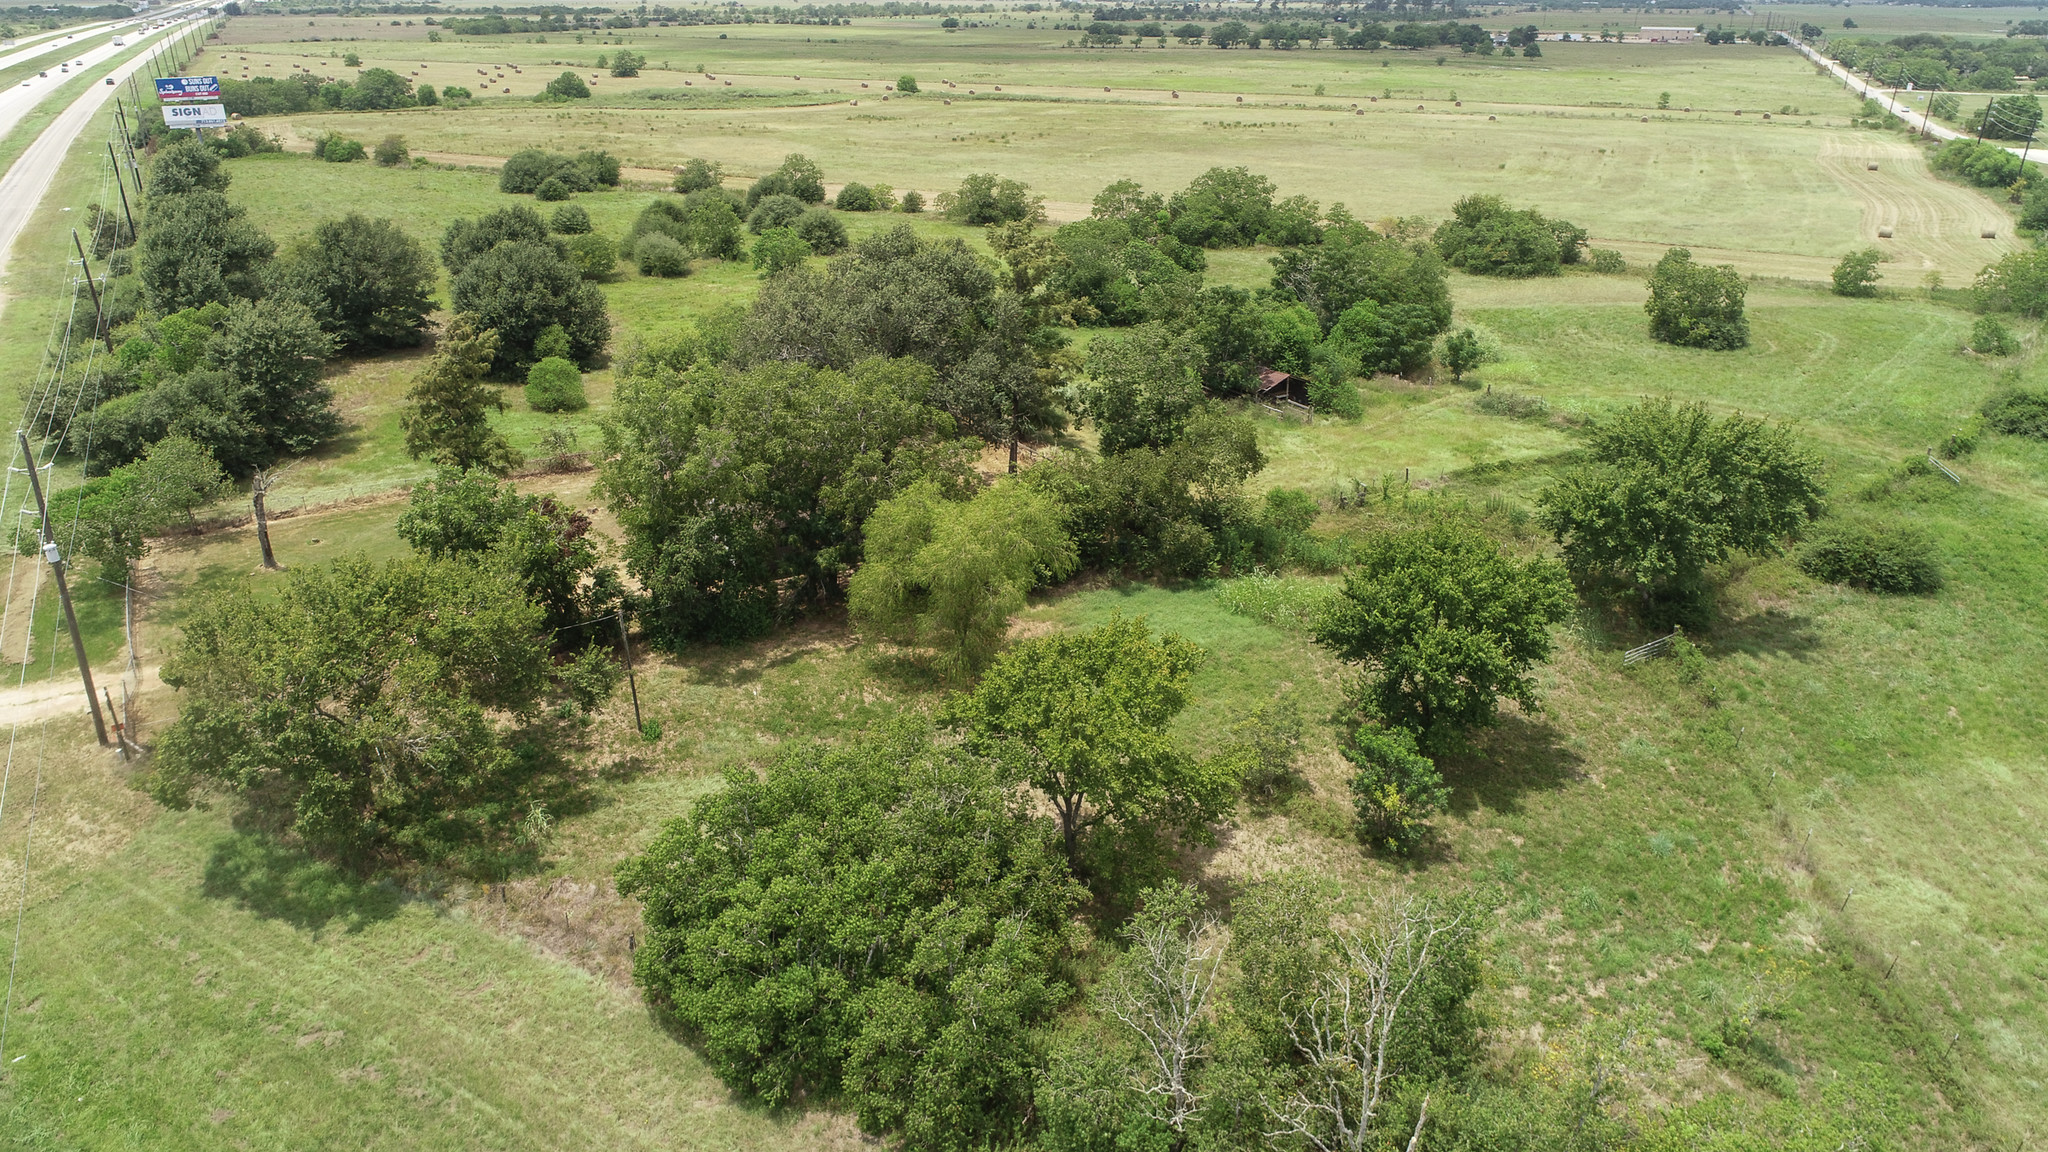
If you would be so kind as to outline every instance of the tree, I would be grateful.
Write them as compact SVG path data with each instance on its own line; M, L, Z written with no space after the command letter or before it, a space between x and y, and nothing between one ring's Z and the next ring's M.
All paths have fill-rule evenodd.
M907 74L900 77L896 84L896 90L904 94L917 94L920 90L916 78Z
M857 182L848 182L834 199L833 205L838 211L857 212L871 212L877 209L876 198L872 189L869 185Z
M588 99L591 95L590 89L579 74L572 70L563 72L545 85L545 94L560 99Z
M405 163L409 159L410 155L403 136L389 134L374 147L373 154L375 161L379 166L392 167Z
M1877 295L1877 283L1880 278L1878 266L1885 258L1879 249L1873 247L1846 254L1833 270L1833 290L1836 295L1852 297L1873 297Z
M845 226L831 211L822 207L813 207L805 211L793 226L795 233L809 245L815 254L826 256L838 254L846 249L848 240Z
M1965 125L1966 130L1981 130L1983 137L1991 139L2029 140L2034 136L2043 118L2042 107L2037 97L2029 93L1994 98L1985 109L1973 115ZM2003 77L2004 84L1982 82L1991 79L1990 69L1984 69L1977 78L1982 89L2011 88L2012 79L2009 73Z
M1649 279L1650 295L1645 307L1651 319L1651 335L1658 340L1677 345L1715 350L1731 350L1748 345L1749 328L1744 311L1745 289L1739 274L1729 265L1710 267L1693 263L1689 249L1673 248L1658 262Z
M678 168L672 189L679 194L720 187L723 179L722 167L719 163L691 157Z
M603 290L583 279L581 271L550 244L512 240L498 245L467 264L455 278L450 298L455 311L473 316L478 327L492 330L499 334L492 369L502 373L531 362L536 338L547 328L558 325L569 335L572 359L586 364L604 350L610 340L610 321Z
M1404 728L1359 727L1341 753L1357 769L1350 781L1359 835L1373 847L1397 856L1412 853L1427 832L1429 818L1446 807L1450 794L1433 762L1420 752L1413 733Z
M173 523L192 524L195 511L226 496L232 487L210 449L185 436L169 436L151 445L141 460L117 470L131 477L135 519L155 530Z
M1381 723L1410 730L1427 746L1443 747L1463 729L1493 724L1501 695L1532 711L1539 705L1531 669L1550 655L1550 628L1568 615L1572 603L1564 572L1555 562L1539 558L1517 563L1474 523L1448 516L1420 527L1375 533L1360 543L1340 594L1327 605L1312 631L1317 642L1363 670L1360 705Z
M1128 950L1112 964L1094 991L1097 1004L1137 1038L1144 1061L1133 1074L1156 1120L1182 1140L1197 1117L1203 1100L1194 1085L1197 1066L1210 1055L1210 999L1216 989L1224 955L1214 938L1217 926L1213 918L1197 914L1201 898L1191 884L1149 889L1141 895L1140 910L1120 932Z
M1024 641L999 657L973 691L948 700L944 716L967 733L969 746L987 755L1018 758L1026 778L1053 802L1069 864L1076 863L1081 832L1106 821L1121 826L1168 824L1191 830L1201 828L1227 808L1239 783L1214 763L1198 761L1178 746L1166 728L1186 704L1189 678L1207 656L1200 647L1172 635L1155 639L1142 619L1121 618L1096 628Z
M736 339L734 358L742 366L775 361L797 361L844 369L867 357L916 357L936 371L936 384L928 400L950 414L963 429L996 443L1015 445L1065 427L1056 403L1061 376L1058 333L1037 322L1014 294L1005 292L993 271L958 239L925 240L905 224L865 237L821 276L801 269L765 283Z
M461 218L452 221L444 233L440 249L440 256L451 277L459 276L472 261L503 243L518 241L544 244L550 242L550 230L537 211L523 204L487 213L475 221Z
M496 355L497 332L480 328L475 318L458 314L450 323L437 352L409 391L400 417L408 456L459 469L480 468L502 476L522 460L503 434L490 427L489 412L506 410L497 390L482 381Z
M572 203L560 205L550 216L548 226L551 233L562 236L586 235L591 233L592 226L587 210L582 205Z
M1984 312L2014 312L2031 317L2048 316L2048 249L2028 248L2010 253L1981 271L1973 285L1977 307Z
M1273 259L1273 290L1308 306L1328 334L1339 335L1354 346L1366 371L1412 371L1426 365L1436 337L1450 328L1452 309L1444 263L1432 247L1404 245L1359 224L1340 224L1327 229L1321 245L1288 249ZM1346 317L1355 308L1370 304L1370 309Z
M1036 224L1044 220L1043 198L1034 194L1022 182L984 173L967 175L957 190L940 194L937 207L951 220L970 225L987 225L1023 221Z
M746 192L745 206L750 213L765 197L776 195L792 196L806 204L822 203L825 195L821 169L815 162L799 153L793 153L786 156L782 164L775 170L758 179Z
M641 69L646 66L647 60L644 55L628 50L621 50L613 56L611 67L611 75L616 78L628 78L637 77Z
M482 471L460 472L450 467L414 490L406 510L399 518L395 531L417 552L433 560L450 559L466 561L510 574L544 613L543 626L555 635L557 647L585 647L593 638L589 632L571 636L565 631L615 609L623 591L614 571L603 563L586 514L562 506L551 496L522 495Z
M1474 931L1467 915L1424 898L1405 903L1363 929L1333 933L1329 960L1294 1000L1285 1025L1299 1070L1285 1094L1266 1105L1277 1136L1291 1137L1320 1152L1362 1152L1395 1135L1384 1131L1380 1106L1399 1069L1396 1042L1433 975L1447 955L1463 951Z
M761 198L750 212L747 221L748 230L758 235L776 228L792 227L804 216L806 209L804 202L787 193L774 193Z
M1577 263L1586 237L1585 231L1562 221L1554 221L1531 209L1513 209L1499 196L1473 195L1457 201L1452 219L1437 228L1433 243L1448 264L1472 273L1515 278L1559 274L1562 265Z
M352 557L330 567L290 573L271 598L239 586L204 597L181 623L182 640L164 666L164 681L184 693L180 715L158 744L152 791L161 801L182 806L198 784L209 780L281 809L293 832L310 844L360 862L390 851L435 858L511 824L506 789L515 782L516 759L493 714L531 715L550 681L540 611L505 577L460 564L405 559L380 567Z
M335 346L310 310L289 300L237 301L229 309L223 328L208 341L206 354L209 365L224 374L234 393L234 408L258 430L258 446L246 455L215 446L221 463L238 476L256 467L266 465L283 455L301 455L341 432L341 420L332 407L332 392L321 379L323 365Z
M929 730L905 724L836 746L809 744L782 753L762 777L740 768L616 872L620 892L641 901L646 934L635 958L635 982L699 1039L705 1058L734 1089L773 1107L805 1091L831 1092L852 1106L866 1132L901 1132L906 1147L967 1150L1016 1140L1033 1090L1032 1030L1071 995L1061 978L1069 916L1083 895L1047 845L1049 830L994 762L933 747Z
M356 351L415 346L422 341L434 303L435 269L424 247L390 220L372 220L356 212L323 222L311 234L288 249L280 265L280 293L307 306L342 347Z
M1235 248L1259 243L1268 231L1273 216L1275 187L1271 180L1242 166L1231 168L1213 167L1168 199L1169 230L1180 242L1205 248ZM1212 32L1213 40L1228 24Z
M1464 373L1485 362L1485 349L1475 332L1469 327L1444 337L1441 358L1443 365L1451 370L1454 382L1461 381Z
M1086 363L1088 378L1079 388L1080 409L1097 424L1103 454L1116 454L1134 447L1160 448L1173 442L1205 401L1199 373L1203 358L1196 338L1186 331L1174 332L1162 324L1150 323L1133 329L1126 335L1101 335L1090 346Z
M150 200L200 191L220 193L227 189L231 178L222 170L219 154L199 141L180 136L160 149L149 165L147 189Z
M1049 499L1009 481L984 490L968 501L949 501L934 482L921 480L900 495L878 504L863 528L866 560L850 579L848 613L860 628L902 643L931 649L935 666L945 678L961 682L980 672L994 655L1007 630L1009 616L1023 606L1030 587L1071 575L1078 557L1061 525L1059 510Z
M217 192L204 190L151 198L148 206L136 263L145 303L160 315L212 302L261 296L263 270L277 249L272 239L245 219L246 211Z
M266 501L269 494L282 483L291 466L287 465L281 468L259 468L252 473L251 480L252 511L258 539L262 566L267 570L277 570L280 566L276 560L269 532Z
M627 565L660 606L641 617L651 636L662 645L743 639L767 629L785 601L802 604L838 598L842 575L863 556L863 527L879 504L926 478L957 490L969 476L968 455L949 418L926 403L933 382L929 368L910 360L867 360L843 371L769 362L735 373L710 364L674 366L646 358L616 384L600 484L625 533Z
M1696 611L1706 589L1707 569L1739 551L1767 557L1779 553L1779 540L1821 512L1822 464L1788 429L1738 414L1716 421L1702 403L1679 406L1661 398L1636 404L1595 430L1587 449L1587 462L1563 472L1538 496L1539 520L1561 544L1565 564L1583 585L1609 584L1635 592L1651 609L1683 615Z
M1231 20L1213 26L1209 31L1209 43L1220 49L1227 49L1247 44L1252 40L1252 32L1248 25L1241 21Z

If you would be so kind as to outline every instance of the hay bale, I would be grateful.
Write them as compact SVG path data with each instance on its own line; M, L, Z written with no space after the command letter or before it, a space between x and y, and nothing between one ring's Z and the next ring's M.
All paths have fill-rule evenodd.
M1889 227L1883 227L1878 230L1878 237L1882 239L1889 239L1893 238L1893 229Z
M1878 171L1879 167L1878 163L1873 161L1866 164L1866 169L1869 171Z
M1489 121L1494 121L1498 118L1493 115L1489 115L1488 118Z
M1995 239L1997 234L1995 229L1985 229L1980 232L1980 238L1987 239Z

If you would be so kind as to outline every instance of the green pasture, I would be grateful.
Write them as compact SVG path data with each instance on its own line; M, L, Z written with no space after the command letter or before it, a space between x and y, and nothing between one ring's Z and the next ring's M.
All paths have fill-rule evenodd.
M1523 552L1543 549L1532 498L1596 417L1650 394L1789 421L1826 456L1835 508L1916 525L1936 538L1949 585L1929 597L1879 597L1813 583L1784 558L1732 564L1704 647L1712 672L1688 685L1664 662L1624 670L1619 651L1645 638L1593 606L1562 630L1537 714L1514 712L1444 764L1456 798L1431 851L1396 866L1353 841L1339 718L1346 672L1297 632L1230 612L1212 581L1166 587L1093 578L1039 597L1017 620L1019 635L1137 614L1210 650L1177 733L1204 749L1256 704L1286 697L1307 716L1299 791L1240 809L1184 866L1219 894L1280 868L1312 868L1354 890L1483 886L1501 900L1482 1000L1501 1067L1535 1058L1587 1021L1622 1018L1655 1039L1635 1077L1654 1099L1680 1104L1725 1091L1749 1110L1881 1068L1916 1121L1903 1148L2005 1148L2048 1128L2047 873L2039 830L2048 578L2048 447L1992 437L1956 467L1962 485L1899 467L1962 426L2001 381L2041 379L2037 330L2007 363L1959 351L1975 317L1921 284L1930 269L1959 286L2010 243L1975 238L2005 207L1933 177L1897 135L1848 128L1849 97L1783 50L1561 44L1536 61L1339 52L1069 51L1019 14L949 37L930 21L629 31L636 51L745 80L696 104L604 93L588 107L494 100L469 108L307 116L257 124L299 138L332 128L372 143L391 132L449 164L385 169L285 153L228 162L232 197L283 245L347 209L390 218L432 247L449 220L531 200L498 194L493 161L520 147L602 148L651 170L697 155L724 163L735 186L801 150L827 175L936 192L979 170L1025 179L1069 216L1121 175L1169 191L1210 165L1240 163L1361 216L1443 215L1461 194L1493 191L1575 221L1630 257L1630 274L1513 282L1454 276L1456 312L1498 355L1462 383L1372 380L1360 422L1261 423L1265 486L1302 486L1327 501L1321 529L1356 533L1424 507L1465 506ZM625 981L638 911L609 890L609 871L737 764L762 765L790 741L840 737L940 697L920 668L826 615L750 644L639 658L638 697L661 737L643 740L624 692L570 740L573 765L542 865L494 890L436 871L366 884L293 854L236 803L166 814L72 716L18 728L14 772L48 768L25 878L22 807L0 824L0 908L28 892L19 979L0 1081L0 1130L24 1148L808 1148L858 1145L853 1123L824 1102L774 1115L737 1103ZM403 489L429 472L403 454L396 414L426 349L333 365L344 436L297 466L271 501L279 558L299 567L351 552L395 557ZM469 61L521 61L525 83L617 45L423 39L427 29L324 16L231 21L223 58L348 51L458 76ZM30 378L61 307L66 212L99 194L104 140L81 140L9 268L0 370ZM1678 242L1749 271L1750 349L1713 354L1652 344L1645 333L1643 264ZM250 528L225 525L156 542L144 566L144 665L159 662L195 597L263 575ZM617 329L614 347L752 297L750 268L702 261L687 279L644 279L624 263L605 287ZM1814 283L1890 213L1907 217L1878 300L1838 299ZM592 449L612 391L601 367L585 413L534 414L513 386L499 426L527 453L564 428ZM852 100L863 77L1004 83L1003 99ZM1700 1046L1730 1005L1768 999L1757 1053L1714 1063ZM599 232L622 238L653 188L579 195ZM116 655L120 602L95 585L80 594L96 661ZM615 527L582 471L520 480ZM1269 251L1211 252L1209 281L1261 285ZM1860 6L1814 12L1968 22L1998 13ZM982 241L933 217L843 215L853 235L897 223ZM1518 419L1480 410L1488 390L1542 400ZM144 738L175 716L175 693L146 696ZM668 92L690 76L653 70L631 84ZM54 621L37 619L38 676Z

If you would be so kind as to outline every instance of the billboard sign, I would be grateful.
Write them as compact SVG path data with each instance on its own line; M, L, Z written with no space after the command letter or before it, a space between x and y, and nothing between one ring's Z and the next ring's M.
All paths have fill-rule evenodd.
M218 100L222 96L218 76L188 76L160 78L155 81L159 101Z
M166 125L174 129L222 127L227 125L228 117L223 104L178 104L163 106L162 111Z

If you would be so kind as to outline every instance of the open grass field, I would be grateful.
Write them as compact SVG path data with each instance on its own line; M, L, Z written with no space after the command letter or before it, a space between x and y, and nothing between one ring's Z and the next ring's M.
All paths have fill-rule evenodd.
M2012 244L1975 237L2007 208L1933 177L1899 136L1849 128L1850 100L1784 51L1563 44L1536 62L1357 53L1069 52L1019 18L949 38L929 22L632 30L634 48L774 95L692 103L618 95L566 109L507 99L464 109L300 117L264 126L302 139L329 127L372 142L391 131L454 167L379 169L287 154L230 162L231 196L283 244L347 207L390 218L431 244L449 219L504 206L491 164L519 146L602 147L650 170L702 155L747 178L800 150L827 175L940 191L971 170L1021 177L1073 216L1103 183L1128 174L1166 191L1210 165L1240 163L1365 216L1444 215L1458 195L1491 190L1583 224L1638 265L1678 242L1750 272L1751 348L1710 354L1648 341L1640 273L1513 282L1454 276L1456 312L1500 353L1463 386L1375 380L1360 422L1262 423L1263 486L1300 486L1327 500L1322 529L1358 532L1424 502L1467 502L1519 550L1544 549L1529 503L1592 420L1650 393L1788 420L1828 459L1831 499L1932 533L1949 580L1934 596L1879 597L1814 583L1786 560L1744 561L1725 571L1704 684L1683 684L1668 663L1623 669L1619 650L1644 638L1589 607L1562 630L1537 714L1514 713L1444 765L1455 796L1432 851L1399 866L1362 852L1349 830L1348 767L1336 754L1344 670L1296 631L1230 612L1212 581L1164 587L1087 578L1038 598L1015 622L1019 636L1137 614L1210 650L1176 733L1200 749L1258 702L1286 696L1309 717L1299 792L1238 810L1184 871L1219 898L1278 868L1308 867L1354 892L1482 885L1500 896L1482 994L1494 1062L1515 1067L1596 1021L1632 1022L1654 1040L1624 1072L1648 1097L1676 1107L1723 1092L1756 1117L1784 1098L1814 1104L1840 1079L1876 1078L1904 1119L1898 1149L2013 1149L2048 1126L2048 844L2042 838L2048 577L2048 445L1990 437L1948 483L1897 467L1962 426L2003 379L2041 380L2040 331L2005 363L1960 352L1974 318L1953 294L1920 289L1928 270L1957 286ZM291 852L236 803L164 813L72 716L14 730L0 830L0 908L27 910L0 1085L0 1132L23 1148L830 1148L860 1143L850 1119L825 1105L771 1114L738 1102L635 996L626 977L638 910L611 891L610 871L736 763L759 765L792 740L837 738L940 697L915 670L826 617L749 644L643 659L637 686L660 739L641 739L623 693L587 727L544 860L497 890L439 871L368 883ZM423 351L335 364L331 379L348 432L297 468L272 501L279 558L300 567L348 552L395 556L404 489L428 471L402 454L396 411ZM324 17L232 21L223 52L276 66L335 48L459 77L481 61L519 62L533 87L570 54L587 69L602 46L424 40L425 30ZM59 308L61 208L97 195L96 141L82 141L8 275L0 370L31 373ZM195 596L261 575L247 526L158 541L144 567L144 665L159 662ZM749 299L758 282L745 266L708 265L674 282L622 271L605 288L622 341ZM1884 298L1842 300L1814 283L1882 223L1899 229ZM501 426L526 451L560 427L594 447L612 379L596 371L584 414L535 414L513 393ZM907 71L1005 87L1004 97L880 101L856 90ZM1758 1055L1717 1062L1698 1043L1739 1002L1768 1002ZM653 189L581 195L599 232L622 235ZM585 473L528 478L616 533ZM1210 280L1259 285L1267 252L1212 253ZM1486 388L1543 400L1525 420L1480 411ZM1951 10L1812 7L1821 15L1938 20ZM175 693L146 697L144 738L175 716ZM666 91L698 76L678 71L618 83ZM1656 113L1661 90L1716 113ZM856 235L906 217L843 216ZM111 657L119 620L88 625ZM917 228L979 238L927 216Z

